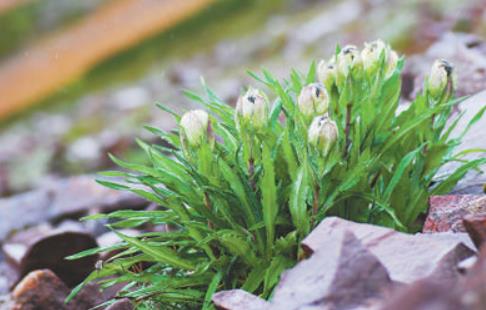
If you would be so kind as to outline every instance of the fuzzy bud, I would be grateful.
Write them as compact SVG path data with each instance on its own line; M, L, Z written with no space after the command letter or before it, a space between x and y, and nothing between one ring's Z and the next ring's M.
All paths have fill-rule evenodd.
M329 103L329 96L327 91L323 85L319 83L314 83L306 86L302 89L298 98L297 104L300 111L304 116L308 117L312 117L326 113L328 109Z
M326 113L326 115L315 117L310 126L308 132L308 143L314 147L325 155L327 154L333 145L336 141L338 137L338 129L336 123L329 118Z
M356 46L352 45L346 45L341 51L338 56L337 61L337 82L338 86L342 85L350 73L353 69L362 68L362 61L361 56Z
M200 110L193 110L185 113L182 117L180 121L180 126L182 130L182 136L186 139L189 146L196 147L198 146L206 140L208 136L209 126L209 117L206 111Z
M260 129L264 127L267 123L269 110L268 105L268 100L264 93L259 90L252 88L250 88L244 95L240 96L237 102L236 107L236 113L235 115L237 123L241 125L243 123L247 124L255 129Z
M376 73L380 65L380 61L383 54L385 58L385 62L387 60L389 48L382 40L377 40L370 43L365 43L365 47L361 53L361 57L363 62L363 66L368 75L371 76Z
M448 82L452 77L452 72L453 68L450 63L443 59L440 59L435 61L432 67L428 80L428 88L430 95L434 98L439 98L443 94L447 87Z
M321 60L318 65L317 69L317 73L319 81L330 91L332 87L336 80L336 77L337 69L335 61L330 60L332 61L326 62L325 60Z

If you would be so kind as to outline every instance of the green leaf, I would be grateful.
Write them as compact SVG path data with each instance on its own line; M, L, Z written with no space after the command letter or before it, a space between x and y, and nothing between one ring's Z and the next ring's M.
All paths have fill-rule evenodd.
M193 270L197 267L191 262L178 256L175 252L165 247L161 246L153 247L155 246L149 246L146 242L138 240L137 238L127 236L119 232L115 231L116 235L120 237L123 240L132 245L142 252L154 259L156 261L168 264L168 265L185 269L189 270Z
M263 173L260 189L262 193L262 199L263 215L267 236L267 249L271 254L271 246L273 243L275 236L275 220L278 213L277 197L277 188L275 182L275 178L274 165L268 145L264 144L262 153Z

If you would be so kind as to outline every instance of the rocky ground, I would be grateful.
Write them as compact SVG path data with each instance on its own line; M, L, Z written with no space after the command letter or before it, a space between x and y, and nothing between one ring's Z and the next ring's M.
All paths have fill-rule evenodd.
M159 70L123 86L93 93L78 99L74 104L53 113L39 112L5 127L0 136L0 201L0 309L87 309L116 296L116 288L101 293L96 286L87 286L71 304L63 304L71 288L97 267L104 256L66 262L65 257L97 245L109 245L118 241L114 234L106 230L102 221L78 222L82 216L121 209L154 209L153 205L131 194L106 189L96 184L92 175L69 176L109 167L106 152L138 157L132 150L134 136L150 137L135 128L145 121L168 129L174 125L161 114L154 112L151 102L158 97L180 109L190 105L180 97L180 88L195 88L202 74L225 100L232 102L249 79L242 76L242 67L255 68L255 61L282 75L289 73L287 64L303 69L309 60L331 51L335 42L359 42L371 34L389 39L385 30L377 31L376 27L391 19L389 9L399 1L348 1L333 4L318 13L309 13L318 3L303 0L300 8L307 14L305 19L275 14L259 33L219 43L208 51L177 62L164 65L164 76ZM485 173L476 172L468 175L449 195L432 197L422 232L412 236L384 228L350 222L336 218L326 218L301 244L307 257L283 275L272 299L268 302L239 290L220 292L212 298L217 308L230 310L257 309L472 309L486 309L486 216ZM413 27L405 24L404 19L395 18L392 27L401 27L406 31L413 31L413 42L394 39L404 52L418 52L407 61L403 81L402 101L404 106L417 92L434 58L443 57L454 63L458 77L458 95L471 96L457 107L457 113L464 112L468 120L486 103L486 43L478 35L451 32L458 29L480 34L485 24L486 4L465 1L462 7L442 11L441 16L431 17L426 9L416 16ZM461 148L486 148L486 117L468 133ZM132 309L129 300L121 299L107 309ZM365 27L358 20L364 15L377 24ZM341 28L356 29L343 34ZM151 231L161 227L145 227ZM125 234L138 234L137 230Z

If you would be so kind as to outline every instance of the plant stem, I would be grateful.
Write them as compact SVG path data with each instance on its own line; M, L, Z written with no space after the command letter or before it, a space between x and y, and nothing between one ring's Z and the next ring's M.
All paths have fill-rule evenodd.
M344 158L347 158L349 145L350 143L350 138L349 138L351 123L352 103L351 101L347 106L346 109L346 116L345 135L345 143Z
M316 220L316 218L318 211L318 203L320 188L317 184L314 188L313 196L313 211L312 209L313 215L311 221L311 226L313 226Z

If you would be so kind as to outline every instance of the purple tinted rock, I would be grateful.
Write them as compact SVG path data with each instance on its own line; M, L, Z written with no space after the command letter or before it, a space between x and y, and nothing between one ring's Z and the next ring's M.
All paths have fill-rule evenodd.
M463 224L463 220L466 216L471 215L473 216L477 214L486 213L486 195L444 195L442 196L432 196L429 200L429 211L423 229L424 232L443 232L447 231L458 232L466 232L465 228Z
M42 222L54 220L65 217L84 215L90 210L94 210L97 212L103 212L126 208L140 208L148 204L145 200L133 194L114 190L106 188L96 183L93 176L79 176L53 182L44 186L40 189L8 198L0 199L0 241L2 241L11 231Z
M387 269L392 280L405 283L411 283L419 279L431 276L437 277L452 278L459 276L456 266L459 261L474 255L474 251L463 243L467 238L467 234L419 234L413 235L397 232L391 229L365 224L360 224L334 217L329 217L322 221L318 226L302 243L304 250L309 254L326 248L330 242L345 230L351 231L370 252L374 254Z
M223 291L216 293L212 298L213 303L215 304L217 309L222 310L261 310L268 309L269 303L262 299L243 290L239 289L234 289L236 290Z
M349 231L345 231L340 234L334 234L333 239L327 239L321 248L314 253L309 259L302 261L296 266L282 275L280 282L276 288L271 303L271 309L308 309L309 307L317 309L348 309L364 305L371 299L379 298L385 289L392 285L386 269L374 255Z

